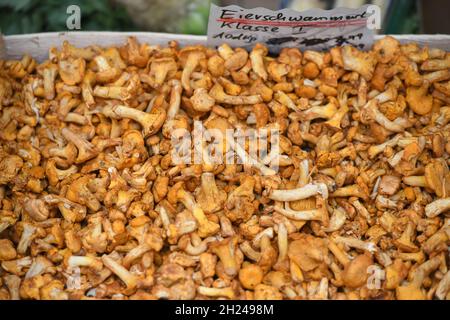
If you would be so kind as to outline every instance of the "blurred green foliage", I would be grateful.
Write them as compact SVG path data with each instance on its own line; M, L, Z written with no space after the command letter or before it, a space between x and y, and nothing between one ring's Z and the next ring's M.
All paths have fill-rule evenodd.
M52 31L67 31L66 21L69 16L66 12L68 6L73 5L78 5L81 10L81 31L93 30L124 31L134 31L136 29L125 8L106 0L49 0L45 1L33 0L0 0L0 31L5 34L15 34L30 33Z
M384 25L383 32L386 34L418 34L420 31L421 17L417 1L405 0L397 0L392 2L386 15Z
M180 28L180 32L184 34L188 34L203 35L207 33L208 20L211 2L215 3L218 1L193 1L191 4L193 8L189 11L186 17L181 21Z

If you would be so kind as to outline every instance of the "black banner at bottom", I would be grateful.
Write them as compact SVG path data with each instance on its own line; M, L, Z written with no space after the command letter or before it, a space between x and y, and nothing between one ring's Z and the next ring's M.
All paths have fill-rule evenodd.
M0 314L5 315L10 313L19 319L28 314L45 315L46 319L66 317L75 317L79 319L108 319L113 318L125 320L144 319L178 319L272 319L276 320L317 318L321 319L328 317L333 320L337 318L358 319L368 316L384 319L392 318L397 313L404 319L408 317L418 317L432 309L434 314L447 311L448 303L444 301L304 301L300 300L294 301L202 301L198 300L190 301L169 301L165 300L153 301L118 301L114 300L104 301L0 301Z

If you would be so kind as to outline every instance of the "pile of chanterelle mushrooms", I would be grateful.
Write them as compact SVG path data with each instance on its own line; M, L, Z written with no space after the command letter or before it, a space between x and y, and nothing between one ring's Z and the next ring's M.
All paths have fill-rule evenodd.
M123 47L97 47L77 48L67 43L49 50L49 59L41 63L26 55L20 61L0 60L0 299L450 299L449 245L450 241L450 53L412 43L401 45L393 37L384 37L368 53L346 45L323 52L284 49L273 58L264 46L257 45L249 52L223 44L216 50L200 46L179 47L174 41L166 47L141 44L131 37ZM273 170L263 158L242 164L175 164L172 160L171 133L182 127L190 132L196 119L209 129L275 129L280 131L279 171ZM236 147L238 156L248 151L246 145Z

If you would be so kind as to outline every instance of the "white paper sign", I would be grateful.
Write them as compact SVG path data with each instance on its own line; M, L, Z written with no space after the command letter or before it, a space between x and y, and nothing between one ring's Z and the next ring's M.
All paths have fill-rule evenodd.
M212 4L208 24L208 45L217 46L225 42L234 47L252 48L256 43L261 43L267 46L271 52L277 52L284 47L297 47L302 49L323 50L336 46L350 44L360 49L366 49L372 44L374 32L366 26L371 14L368 9L371 5L365 5L357 9L339 8L331 10L313 9L301 12L290 9L275 11L264 8L245 9L235 5L220 7Z

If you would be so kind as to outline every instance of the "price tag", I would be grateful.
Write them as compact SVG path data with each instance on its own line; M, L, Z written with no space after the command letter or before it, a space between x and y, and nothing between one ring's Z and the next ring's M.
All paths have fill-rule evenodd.
M276 52L285 47L297 47L302 49L319 50L325 50L335 46L350 44L360 49L366 49L372 44L374 33L369 25L373 13L369 4L356 9L338 8L331 10L313 9L301 12L288 9L274 11L264 8L245 9L235 5L220 7L212 4L208 24L208 46L218 46L225 42L234 47L252 48L256 43L261 43L267 46L271 52Z

